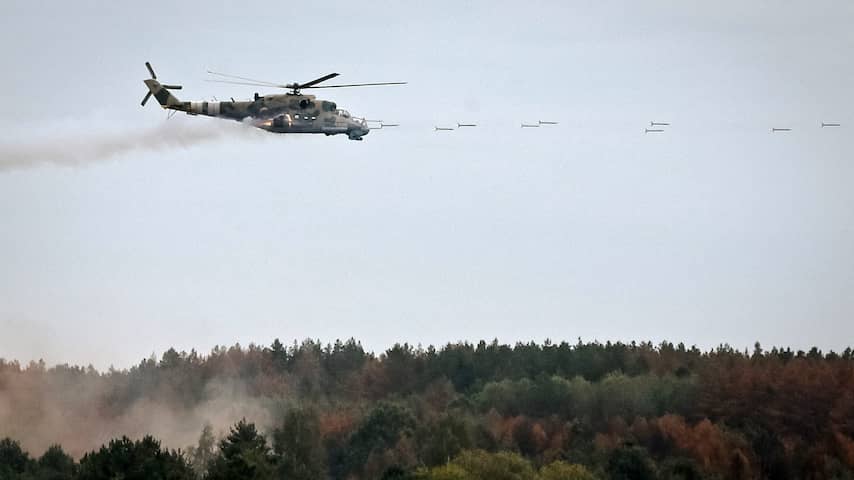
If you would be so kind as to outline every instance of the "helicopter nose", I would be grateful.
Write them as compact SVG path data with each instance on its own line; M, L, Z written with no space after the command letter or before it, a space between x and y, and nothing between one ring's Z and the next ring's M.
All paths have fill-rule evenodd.
M360 133L358 134L361 136L367 135L369 133L370 129L368 128L366 123L362 123L356 122L353 129L354 130Z
M351 123L348 131L348 135L351 140L361 140L363 136L368 134L370 130L367 126L358 122Z

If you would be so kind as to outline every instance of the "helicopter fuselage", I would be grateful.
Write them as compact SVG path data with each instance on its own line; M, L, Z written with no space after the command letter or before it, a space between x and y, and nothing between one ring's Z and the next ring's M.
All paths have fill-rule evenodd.
M319 100L313 95L278 94L278 95L256 96L256 100L250 101L201 102L186 102L187 113L193 115L203 115L248 122L254 126L275 133L311 133L331 135L346 134L350 139L359 140L370 131L364 119L351 116L347 111L338 109L334 102Z
M256 95L252 101L219 101L183 102L174 97L156 79L148 79L144 82L163 108L172 110L185 112L190 115L200 115L246 122L258 128L275 133L307 133L333 135L346 134L351 140L361 140L370 130L365 119L354 117L345 110L340 110L334 102L318 99L313 95L292 94Z

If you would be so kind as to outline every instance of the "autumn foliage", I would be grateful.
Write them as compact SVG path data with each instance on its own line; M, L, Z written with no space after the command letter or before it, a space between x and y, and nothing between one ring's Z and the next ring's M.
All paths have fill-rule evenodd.
M269 346L218 347L206 355L172 350L128 369L103 372L88 368L0 361L0 439L0 478L108 478L125 468L164 478L507 479L611 478L706 479L854 479L854 357L850 348L842 353L754 348L751 353L724 346L708 351L667 343L590 343L450 344L439 349L397 345L378 355L366 351L354 340L325 345L313 340L286 346L277 340Z

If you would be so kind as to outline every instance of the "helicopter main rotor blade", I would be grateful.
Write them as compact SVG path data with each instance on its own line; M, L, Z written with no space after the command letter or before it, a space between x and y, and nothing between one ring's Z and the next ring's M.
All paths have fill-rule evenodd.
M318 86L302 86L299 88L343 88L352 87L371 86L394 85L403 85L409 82L378 82L376 83L371 83L349 84L334 85Z
M150 63L149 62L145 62L145 65L149 71L151 75L151 78L156 80L157 78L155 73Z
M276 88L290 88L283 85L278 85L262 83L243 82L237 81L220 80L212 79L208 79L204 81L215 83L221 83L239 85L255 86L259 87Z
M228 74L223 73L215 72L208 70L207 73L227 78L231 78L241 80L252 82L258 84L265 84L265 86L286 88L282 85L277 83L260 80L244 77ZM220 81L220 82L227 83L227 82ZM209 80L212 81L217 81L215 80Z
M325 81L339 76L339 73L332 73L319 78L301 84L297 84L299 88L312 88L312 86Z
M145 106L145 105L149 99L152 95L151 91L147 92L143 99L141 103L141 106Z
M213 72L208 72L217 75L226 76L232 78L236 78L245 81L210 79L206 79L207 82L260 87L275 88L294 89L298 90L305 89L330 88L343 88L369 86L400 85L404 85L409 82L384 82L334 85L316 85L340 74L334 73L311 81L306 84L287 84L285 85L268 82Z

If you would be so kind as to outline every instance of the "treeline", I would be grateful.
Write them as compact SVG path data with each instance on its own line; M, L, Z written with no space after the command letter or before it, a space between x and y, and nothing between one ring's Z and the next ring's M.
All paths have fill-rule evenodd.
M398 345L376 356L352 340L325 345L315 341L282 345L217 348L207 355L170 350L128 370L101 372L88 368L0 362L0 436L10 436L0 444L0 478L89 478L502 479L612 478L691 479L854 479L854 355L850 348L842 352L771 350L738 351L725 345L707 352L669 343L522 343L511 346L493 342L451 344L439 349ZM223 422L225 412L246 420ZM68 456L58 444L75 444ZM33 459L24 450L45 452Z

